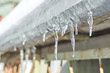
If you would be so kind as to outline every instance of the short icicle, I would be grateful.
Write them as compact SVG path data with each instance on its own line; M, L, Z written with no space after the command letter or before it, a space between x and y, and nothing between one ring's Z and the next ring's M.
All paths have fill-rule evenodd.
M45 38L48 31L45 31L43 35L43 42L45 42Z
M72 57L76 56L75 55L75 43L74 32L74 28L71 22L68 24L68 26L70 33L71 42L73 50L73 56Z
M92 36L92 32L93 20L93 13L91 12L88 13L89 18L88 18L89 30L89 36Z
M54 49L55 57L56 61L57 60L57 56L58 48L58 35L56 30L55 32L55 51Z

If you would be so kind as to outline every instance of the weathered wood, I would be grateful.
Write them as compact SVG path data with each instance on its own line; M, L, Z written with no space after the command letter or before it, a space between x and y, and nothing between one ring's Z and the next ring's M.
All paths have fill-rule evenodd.
M33 73L40 73L40 64L38 60L35 60L33 66Z
M110 35L103 35L105 36L101 36L92 38L82 41L76 42L76 50L83 50L88 49L101 48L110 47L110 43L109 45L110 41ZM59 44L58 49L58 53L61 52L68 52L72 51L72 47L70 42L67 43ZM54 53L54 45L54 44L41 49L42 57L44 58L47 54L52 53Z
M86 60L82 61L71 61L72 66L74 70L74 73L100 73L99 69L98 60Z
M69 60L86 60L93 59L106 58L110 58L110 48L99 48L97 49L93 49L83 50L79 50L75 52L75 57L74 58L72 57L73 53L74 52L72 52L58 53L58 59L61 60L66 60L64 59ZM54 54L48 54L47 56L47 60L54 60L55 58L54 59Z
M94 19L93 32L103 30L109 28L110 28L110 13L108 14L107 14L103 16L99 17L95 19ZM80 27L80 31L81 30L84 32L88 32L89 30L88 26L90 25L84 27Z
M102 64L104 71L104 73L110 73L110 59L102 59Z

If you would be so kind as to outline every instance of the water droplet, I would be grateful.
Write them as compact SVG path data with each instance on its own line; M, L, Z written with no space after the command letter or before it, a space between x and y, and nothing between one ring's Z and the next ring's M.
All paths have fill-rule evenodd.
M70 33L71 45L72 45L73 53L73 58L75 55L75 43L74 32L74 28L71 22L70 24L69 22L68 26Z

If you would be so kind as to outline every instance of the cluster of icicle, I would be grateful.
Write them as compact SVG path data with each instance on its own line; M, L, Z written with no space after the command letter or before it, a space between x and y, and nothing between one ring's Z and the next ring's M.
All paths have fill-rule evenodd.
M50 27L48 30L53 32L55 35L55 49L54 52L56 61L57 59L58 45L58 32L61 32L61 36L63 36L65 34L66 30L69 30L71 42L72 47L73 51L73 56L72 57L76 56L75 55L75 44L74 31L77 36L78 34L78 25L80 22L80 21L79 17L78 17L76 12L75 11L72 15L71 11L68 10L64 12L59 14L58 16L54 17L50 20L47 22ZM93 20L93 13L90 8L89 4L88 3L85 5L88 11L87 17L88 16L87 22L89 25L89 36L93 35L92 34L92 30ZM46 32L44 32L43 37L43 42L45 42L45 37L48 31L46 29Z
M24 72L24 68L25 70L27 66L24 67L23 60L24 62L24 52L22 48L20 51L20 55L21 65L20 69L21 67L20 72L20 73L24 73L23 70ZM26 66L29 59L30 53L30 50L31 52L30 48L26 48L25 56L26 64ZM33 56L33 60L37 59L36 58L35 54L36 50L36 47L33 46L32 49Z
M78 16L78 12L76 7L76 12L74 9L74 12L71 8L61 13L57 16L54 17L46 22L46 25L47 23L49 27L44 31L42 32L43 36L43 42L45 42L46 37L45 39L47 33L50 32L54 33L55 39L55 50L54 48L55 59L57 60L58 45L58 32L61 32L61 36L65 36L64 35L66 32L66 30L69 30L71 42L72 47L73 51L73 58L75 55L75 44L74 31L77 36L78 34L78 24L82 23L81 22L80 18ZM85 6L88 11L87 17L88 16L87 22L89 25L89 30L90 28L89 32L89 36L93 35L92 34L92 30L93 20L93 12L91 10L90 4L87 2L85 2ZM25 35L23 34L21 41L22 40L23 40L22 45L26 45L25 44L27 40ZM21 58L21 63L22 61L22 56ZM33 53L35 53L34 50ZM33 59L35 59L34 56ZM16 51L16 48L15 49Z

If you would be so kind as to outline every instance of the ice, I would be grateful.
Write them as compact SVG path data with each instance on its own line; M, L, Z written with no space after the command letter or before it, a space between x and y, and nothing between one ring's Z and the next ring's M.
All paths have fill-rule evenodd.
M48 31L45 31L43 35L43 42L45 42L45 38Z
M71 43L73 51L73 56L72 57L76 56L75 55L75 43L74 32L74 28L71 22L68 24L69 32L70 30L70 35Z
M29 60L30 50L28 47L26 50L25 58L27 62Z
M21 62L20 73L23 73L23 62L24 52L22 48L20 51L20 56Z
M58 34L57 33L59 32L55 31L55 51L54 49L55 57L56 61L57 60L57 56L58 48Z
M68 25L65 25L65 26L60 29L62 29L61 32L61 36L65 36L63 35L65 34L68 27Z
M21 41L22 40L23 40L22 45L25 45L27 40L25 33L24 35L23 33Z
M36 47L34 45L32 48L33 58L34 61L36 58Z
M89 28L89 36L92 36L92 31L93 19L93 13L92 12L88 12L88 16L89 16L88 20Z
M0 62L1 60L1 51L0 53Z
M76 22L75 27L75 34L78 35L78 28L77 30L78 24Z
M16 45L15 47L14 45L14 51L18 50L17 49Z

